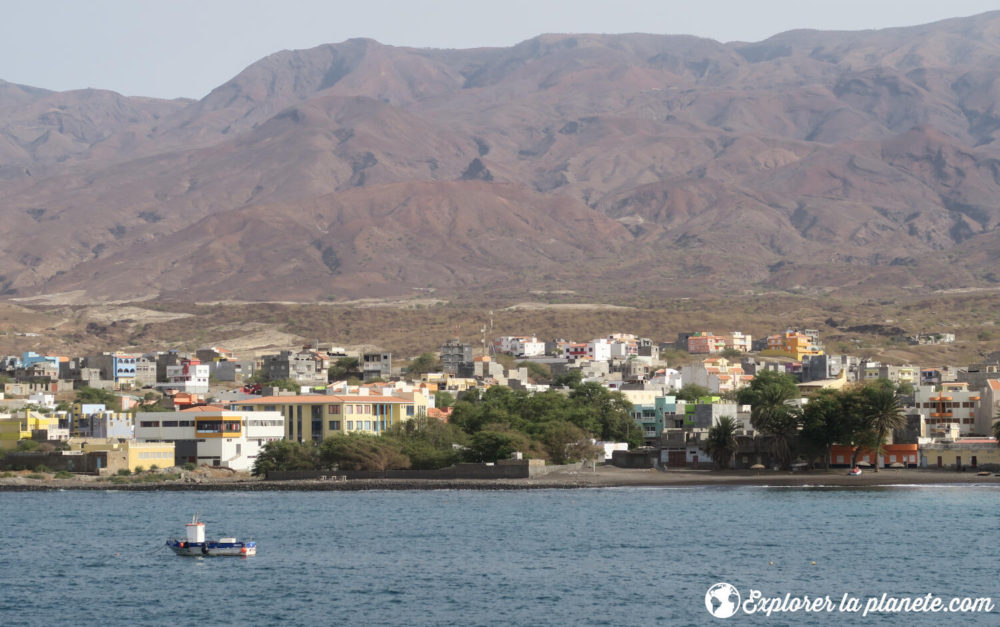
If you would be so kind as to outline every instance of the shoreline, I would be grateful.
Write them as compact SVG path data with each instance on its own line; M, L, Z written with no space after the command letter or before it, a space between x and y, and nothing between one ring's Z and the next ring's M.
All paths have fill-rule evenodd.
M750 487L775 488L855 488L949 486L1000 486L1000 476L991 473L983 477L973 472L915 469L886 469L877 473L869 471L858 477L849 476L843 470L791 472L769 471L725 471L626 469L603 467L596 470L559 471L529 479L447 479L443 480L399 479L313 480L269 481L244 475L224 478L214 477L187 478L160 481L116 482L95 477L76 477L69 479L29 479L23 476L0 479L0 492L79 491L320 491L416 490L513 490L566 489L639 487L647 488Z

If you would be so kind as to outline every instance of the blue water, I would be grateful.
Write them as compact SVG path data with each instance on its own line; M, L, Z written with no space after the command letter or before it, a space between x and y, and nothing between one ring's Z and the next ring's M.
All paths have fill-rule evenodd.
M536 491L209 492L112 492L0 493L0 520L8 534L0 548L0 625L275 625L605 625L722 624L705 609L705 591L716 582L731 582L744 596L754 587L768 595L853 596L990 596L1000 603L996 542L1000 488L962 486L876 489L728 488L632 488ZM202 512L209 536L231 535L258 540L259 554L251 558L180 558L161 546L167 537L183 535L183 526L194 512ZM991 614L869 615L869 624L1000 624L1000 608ZM730 624L840 624L863 621L860 616L799 614L734 616Z

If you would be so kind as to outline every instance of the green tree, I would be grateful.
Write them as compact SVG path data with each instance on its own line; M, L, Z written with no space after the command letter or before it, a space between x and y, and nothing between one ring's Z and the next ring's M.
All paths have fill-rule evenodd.
M581 384L583 377L583 371L577 368L569 369L562 373L553 376L551 385L555 387L572 389L577 387Z
M839 444L854 446L854 442L859 440L859 433L867 428L864 418L858 410L857 393L852 389L838 390L823 389L816 393L808 402L802 412L802 430L801 435L804 440L822 449L826 469L832 462L832 445Z
M901 428L906 425L906 420L892 384L886 380L885 384L874 383L865 387L862 392L865 419L874 435L874 440L876 459L873 471L878 472L878 457L884 445L887 436L892 430Z
M412 469L434 469L446 467L457 463L461 458L461 450L469 438L458 426L424 415L420 415L408 420L394 425L381 437L395 440L399 443L402 453L410 459Z
M107 390L85 386L76 389L76 398L77 402L85 404L104 404L108 409L115 410L120 410L120 398Z
M328 376L330 381L336 381L345 380L353 376L355 377L360 374L359 358L351 357L340 357L332 364L328 370Z
M721 356L727 359L732 360L740 359L742 357L743 353L739 350L732 347L727 347L721 352Z
M515 451L527 451L530 447L530 442L524 434L514 431L506 431L490 429L484 429L472 435L466 453L467 461L485 463L494 463L502 459L509 459Z
M997 441L997 445L1000 446L1000 410L994 417L994 421L992 427L992 432L993 436Z
M631 448L643 445L642 429L632 416L633 405L621 392L610 391L594 381L582 384L569 393L569 397L580 409L593 412L597 428L590 430L596 438L603 441L627 442Z
M683 386L681 390L677 392L675 396L677 400L683 400L687 402L696 402L701 398L712 395L709 389L703 386L689 383Z
M315 445L310 442L302 443L286 440L277 440L266 443L258 454L252 468L252 474L256 476L262 476L271 471L312 470L316 468L318 459Z
M709 429L704 449L712 457L717 469L726 469L731 467L733 458L739 447L736 435L739 426L736 420L730 416L722 416L717 423Z
M455 403L455 398L450 392L443 390L435 391L435 408L442 409L453 406Z
M398 442L390 438L384 438L372 434L352 432L343 434L335 434L325 439L319 446L319 459L322 467L348 470L372 470L379 471L410 468L410 459L402 452L402 448Z
M412 360L406 370L407 374L411 376L424 374L430 372L435 372L441 370L441 365L438 359L431 353L425 352Z
M587 449L590 445L590 439L587 433L572 423L565 421L553 421L546 424L542 436L542 442L550 460L555 464L564 464L582 459L581 455L586 454Z
M760 371L749 386L740 390L739 403L751 405L751 423L754 429L771 438L771 451L781 467L787 469L790 465L792 456L791 443L800 426L800 415L796 408L789 406L788 402L798 397L799 392L794 380L790 375L768 371Z

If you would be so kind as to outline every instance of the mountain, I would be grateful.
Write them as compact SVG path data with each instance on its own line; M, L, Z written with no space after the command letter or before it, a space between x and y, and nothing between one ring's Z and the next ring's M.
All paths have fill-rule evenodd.
M857 32L791 31L760 42L726 44L682 35L543 35L509 48L446 50L398 48L363 39L270 55L197 101L128 98L100 89L55 93L0 81L0 292L11 298L70 291L87 300L172 299L307 300L410 294L415 289L452 293L574 289L582 292L679 294L767 289L868 292L986 287L1000 282L990 263L1000 256L1000 11L915 27Z

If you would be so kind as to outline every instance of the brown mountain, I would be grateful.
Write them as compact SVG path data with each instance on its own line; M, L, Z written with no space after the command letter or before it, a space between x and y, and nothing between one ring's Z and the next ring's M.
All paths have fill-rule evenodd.
M991 266L1000 254L1000 12L916 27L858 32L792 31L755 43L722 43L690 37L646 35L546 35L503 49L445 50L396 48L365 39L275 54L251 66L200 101L129 98L98 90L58 93L0 82L0 290L13 297L81 290L81 298L314 299L413 293L413 289L498 292L557 289L616 293L714 291L763 288L870 291L986 286L1000 281Z

